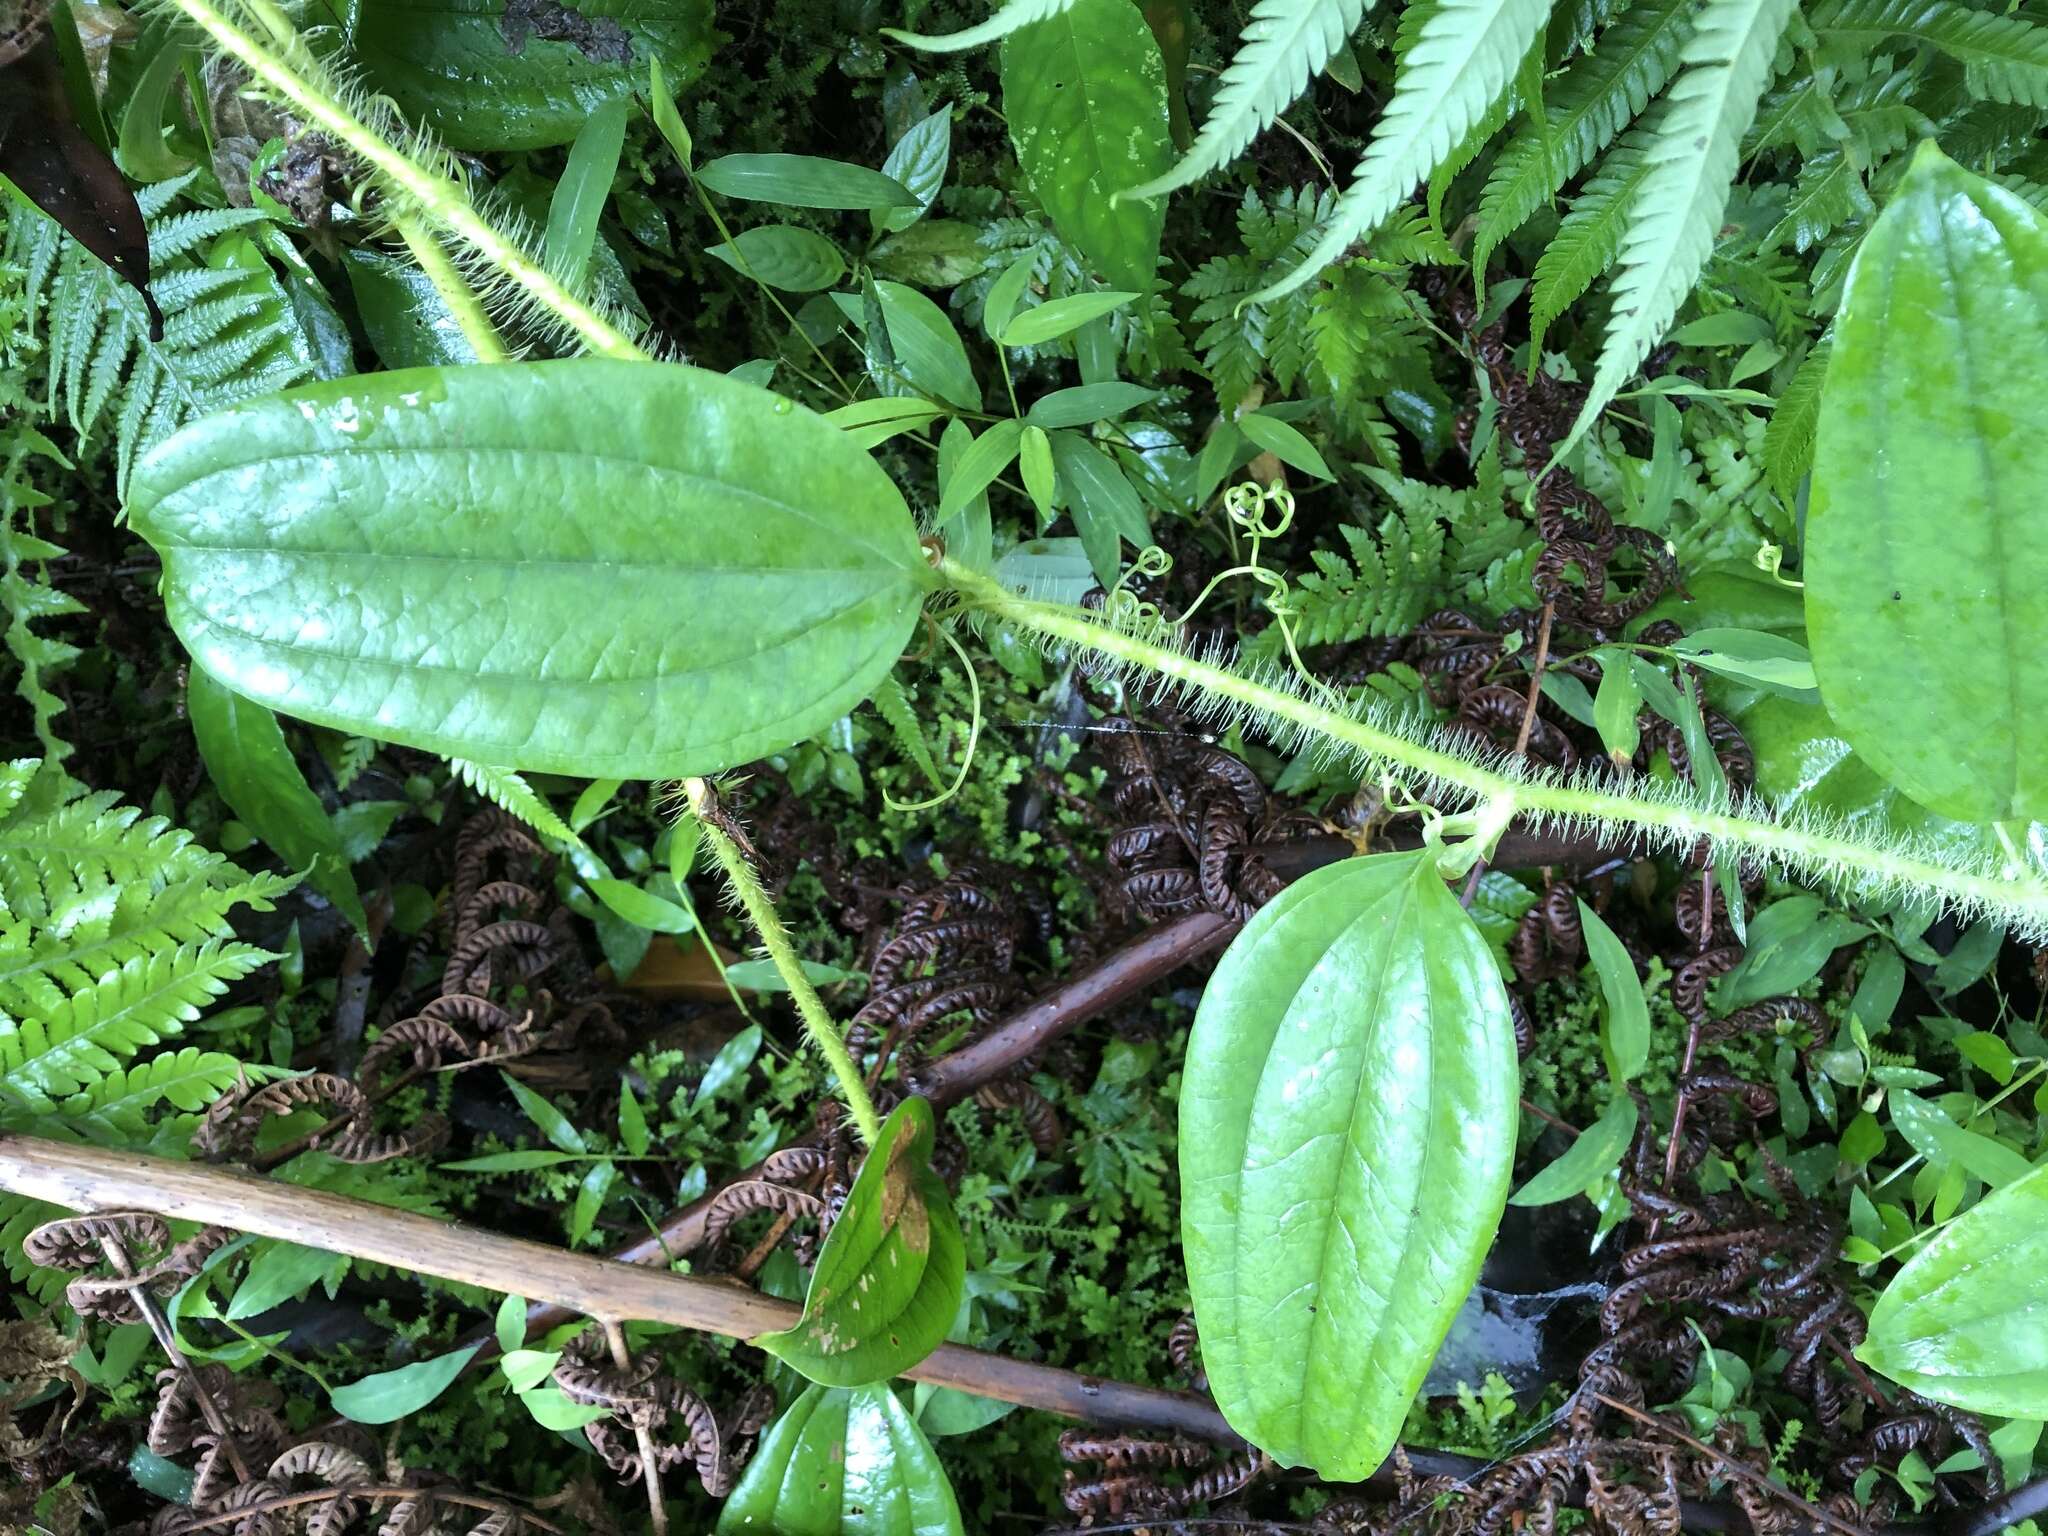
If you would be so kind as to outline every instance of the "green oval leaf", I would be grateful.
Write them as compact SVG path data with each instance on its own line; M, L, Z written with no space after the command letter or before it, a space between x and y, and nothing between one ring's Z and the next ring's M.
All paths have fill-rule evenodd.
M1618 1166L1634 1137L1640 1111L1628 1092L1616 1091L1597 1122L1579 1134L1563 1154L1535 1174L1511 1198L1510 1203L1519 1207L1533 1207L1562 1201L1587 1190L1604 1175Z
M1790 638L1758 630L1735 628L1700 629L1673 642L1672 649L1678 654L1719 675L1812 702L1819 700L1812 663L1806 647Z
M965 1285L964 1245L945 1185L928 1167L934 1131L931 1107L923 1099L911 1098L901 1103L884 1124L880 1140L867 1157L816 1264L800 1322L792 1328L760 1336L752 1342L787 1362L811 1380L836 1387L883 1381L919 1362L942 1342L957 1312Z
M1158 391L1141 385L1117 381L1109 381L1055 390L1036 399L1027 412L1027 420L1048 430L1089 425L1148 403L1158 398Z
M476 1343L464 1349L371 1376L332 1390L329 1398L335 1411L353 1422L365 1424L388 1424L428 1406L452 1383L482 1345Z
M907 229L924 215L942 187L950 160L952 106L943 104L938 110L911 126L892 148L883 165L883 174L898 181L920 201L916 208L872 209L871 220L877 235Z
M875 371L875 382L884 394L902 395L922 392L965 410L980 410L981 392L961 338L944 310L924 295L898 282L876 281L874 287L887 337L895 356L895 371ZM829 297L865 340L869 320L859 295L836 293Z
M1097 270L1119 287L1145 291L1154 287L1164 218L1164 205L1133 200L1114 202L1114 194L1164 173L1171 161L1163 56L1142 12L1126 0L1077 0L1067 10L1012 32L1000 48L1003 106L1020 164L1057 231Z
M812 229L802 229L790 223L765 223L754 229L743 229L727 242L705 247L706 256L715 256L739 273L788 293L817 293L846 277L846 261L839 248Z
M738 1486L723 1506L716 1528L718 1536L959 1536L963 1529L957 1503L940 1462L917 1424L885 1384L851 1389L808 1388L764 1435Z
M652 932L679 934L690 932L696 925L693 915L680 905L631 883L614 877L598 877L589 882L593 892L613 913L636 926Z
M340 838L330 817L302 774L274 714L197 670L188 680L187 711L202 758L215 785L232 811L268 846L311 881L360 932L367 930L368 920Z
M1864 1364L1925 1397L1971 1411L2016 1418L2048 1418L2048 1330L2029 1323L2048 1313L2048 1168L2039 1168L1987 1197L1933 1237L1892 1279L1871 1313L1868 1337L1854 1352Z
M823 420L757 387L690 367L588 360L390 373L335 382L235 406L182 430L137 469L129 516L162 555L167 613L196 660L229 687L271 708L338 729L516 769L641 779L713 773L816 734L865 697L907 643L929 575L903 498L869 456Z
M1590 958L1597 974L1603 997L1605 1018L1602 1038L1611 1074L1618 1086L1634 1078L1646 1066L1650 1041L1650 1025L1647 1004L1634 961L1613 931L1592 908L1580 900L1578 908Z
M1233 1427L1282 1463L1346 1482L1369 1476L1393 1445L1411 1401L1477 1273L1506 1201L1516 1135L1518 1076L1508 999L1484 938L1421 853L1348 860L1302 878L1257 914L1226 953L1206 991L1190 1038L1181 1103L1182 1236L1204 1359L1217 1403Z
M671 89L683 89L699 76L711 55L713 33L711 0L581 0L566 17L584 28L575 41L551 35L508 13L504 0L354 0L351 52L372 86L455 149L501 151L526 150L569 143L599 104L629 96L656 63Z
M1024 311L1008 321L998 339L1005 347L1033 346L1055 339L1121 307L1139 295L1134 292L1112 290L1077 294L1051 300Z
M2048 400L2035 385L2039 359L2048 347L2048 224L2022 200L1952 163L1929 140L1856 254L1836 328L1821 404L1806 542L1806 613L1814 664L1828 710L1856 751L1913 799L1946 816L1971 822L2048 817L2048 758L2032 748L2030 728L2048 712L2048 607L2037 596L2048 581L2048 493L2036 446L2048 429Z
M866 167L819 157L780 153L729 155L705 164L696 173L697 180L708 189L738 199L820 209L922 208L922 200L899 180Z
M1335 479L1326 461L1310 440L1290 423L1258 412L1250 412L1236 419L1236 426L1251 441L1283 462L1305 473L1327 480Z

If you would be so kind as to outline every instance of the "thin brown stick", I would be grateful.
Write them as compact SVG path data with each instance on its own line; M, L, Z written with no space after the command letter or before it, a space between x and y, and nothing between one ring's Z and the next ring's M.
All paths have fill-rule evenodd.
M1847 1536L1873 1536L1867 1528L1837 1516L1770 1480L1750 1467L1646 1411L1603 1393L1593 1392L1592 1396L1601 1403L1641 1424L1670 1436L1699 1454L1712 1458L1733 1475L1757 1488L1768 1496L1794 1506L1818 1525L1827 1526Z
M102 1253L117 1276L136 1282L126 1288L154 1337L173 1367L186 1379L203 1418L217 1438L240 1482L248 1482L252 1475L234 1437L231 1426L202 1379L181 1351L173 1329L152 1295L136 1277L128 1255L117 1237L103 1234L99 1240Z
M796 1324L801 1308L733 1284L586 1256L321 1191L291 1186L229 1170L16 1135L0 1135L0 1188L82 1212L148 1208L175 1219L215 1224L500 1292L532 1296L574 1315L615 1322L637 1318L746 1340ZM903 1375L1079 1420L1171 1433L1228 1445L1242 1444L1208 1398L1127 1384L948 1344Z
M642 1416L636 1413L633 1417L633 1426L641 1462L642 1479L646 1487L652 1528L656 1536L666 1536L668 1521L660 1465L650 1425L639 1421ZM622 1326L615 1320L607 1319L602 1325L613 1365L622 1375L631 1372L632 1360Z

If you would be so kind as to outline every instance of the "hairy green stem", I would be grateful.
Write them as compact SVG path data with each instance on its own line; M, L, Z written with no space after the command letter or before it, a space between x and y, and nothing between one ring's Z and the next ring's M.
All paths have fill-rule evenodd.
M947 559L940 566L943 578L975 609L1052 640L1083 648L1276 722L1348 747L1399 774L1432 781L1500 810L1639 832L1670 846L1687 846L1702 841L1857 891L1916 892L1965 910L1989 912L2035 933L2048 929L2048 877L2019 863L1997 872L1950 867L1907 849L1882 847L1826 829L1647 798L1579 782L1526 778L1414 740L1212 662L1106 625L1071 607L1022 598L988 577Z
M701 779L685 780L685 792L701 826L703 835L732 890L790 992L806 1031L839 1081L863 1143L872 1149L880 1139L881 1120L868 1094L858 1068L826 1006L806 974L777 911L743 852L708 814L713 808L711 788Z
M509 356L497 331L472 288L462 278L438 240L417 217L408 214L395 217L392 223L456 322L479 362L489 364L506 362Z
M304 42L268 0L244 0L272 36L268 43L247 31L211 0L170 0L259 81L346 148L406 199L419 218L474 250L479 258L519 287L528 298L563 320L598 354L642 361L649 355L622 330L562 284L516 242L480 214L458 182L420 163L323 83L323 74Z

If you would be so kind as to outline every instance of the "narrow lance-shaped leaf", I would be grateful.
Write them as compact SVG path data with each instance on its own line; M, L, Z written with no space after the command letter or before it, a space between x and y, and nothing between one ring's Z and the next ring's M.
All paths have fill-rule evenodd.
M2034 1419L2048 1417L2048 1208L2048 1168L2039 1168L1988 1196L1934 1236L1895 1274L1871 1313L1868 1336L1854 1354L1873 1370L1928 1398L1973 1412Z
M1227 952L1206 990L1190 1040L1181 1103L1183 1243L1203 1355L1217 1403L1233 1427L1278 1460L1338 1480L1360 1480L1378 1467L1478 1271L1505 1204L1515 1145L1518 1076L1508 1000L1485 939L1423 853L1350 860L1307 876L1261 910Z
M300 870L362 932L368 925L360 894L331 818L304 778L272 711L235 693L202 671L193 671L187 684L187 711L201 755L218 790L235 814L287 863Z
M2048 221L2018 198L1949 161L1929 140L1860 249L1850 274L1823 387L1807 526L1805 609L1814 666L1828 711L1856 751L1915 801L1959 821L2048 818L2048 767L2036 740L2048 699L2048 513L2038 447L2048 416L2035 376L2048 336Z
M1685 70L1667 92L1644 151L1645 177L1630 207L1608 332L1589 395L1560 455L1591 425L1659 340L1692 289L1716 241L1740 157L1740 146L1771 77L1773 53L1794 7L1793 0L1709 0L1681 56Z
M1171 156L1164 65L1160 49L1141 12L1128 0L1080 0L1062 12L1009 35L1000 51L1004 109L1020 164L1058 232L1098 271L1119 287L1145 292L1155 285L1164 209L1141 200L1116 201L1113 194L1164 171Z
M1380 117L1372 139L1322 238L1298 267L1254 296L1253 302L1269 302L1306 283L1357 240L1374 232L1457 146L1508 85L1530 43L1549 15L1551 0L1443 0L1428 14L1415 43L1403 60L1392 97Z
M815 1266L800 1323L752 1340L814 1381L842 1387L886 1380L920 1361L942 1342L957 1313L965 1285L964 1242L944 1183L928 1166L935 1126L929 1104L910 1097L892 1113L866 1159Z
M183 430L139 467L129 515L163 557L167 614L200 667L267 707L339 729L516 769L648 779L716 772L815 734L863 698L908 642L930 575L908 507L882 470L837 428L767 391L691 367L590 360L396 372L326 384L237 406Z
M942 1465L914 1419L884 1383L851 1389L808 1388L767 1432L719 1516L716 1536L959 1536L963 1529L956 1501Z
M1359 27L1369 0L1257 0L1242 32L1237 50L1218 84L1208 116L1188 153L1169 172L1122 193L1123 197L1150 198L1182 187L1231 161L1300 96L1310 80Z

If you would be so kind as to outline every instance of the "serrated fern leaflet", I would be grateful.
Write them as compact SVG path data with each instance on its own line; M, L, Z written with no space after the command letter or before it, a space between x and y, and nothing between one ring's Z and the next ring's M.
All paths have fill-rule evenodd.
M1231 160L1295 101L1311 78L1358 27L1367 8L1367 0L1258 0L1241 34L1239 48L1218 86L1213 105L1193 147L1169 173L1128 191L1124 196L1151 197L1182 187Z
M1647 173L1630 207L1608 333L1590 391L1571 434L1557 451L1562 456L1614 398L1670 324L1711 253L1739 163L1740 147L1770 78L1777 42L1792 12L1794 0L1709 0L1682 55L1685 70L1668 92L1643 154Z
M1393 213L1403 199L1444 160L1507 87L1528 46L1549 15L1549 0L1447 0L1430 12L1404 62L1394 91L1352 182L1339 201L1334 220L1303 264L1254 297L1267 302L1306 283L1354 242L1372 233Z

